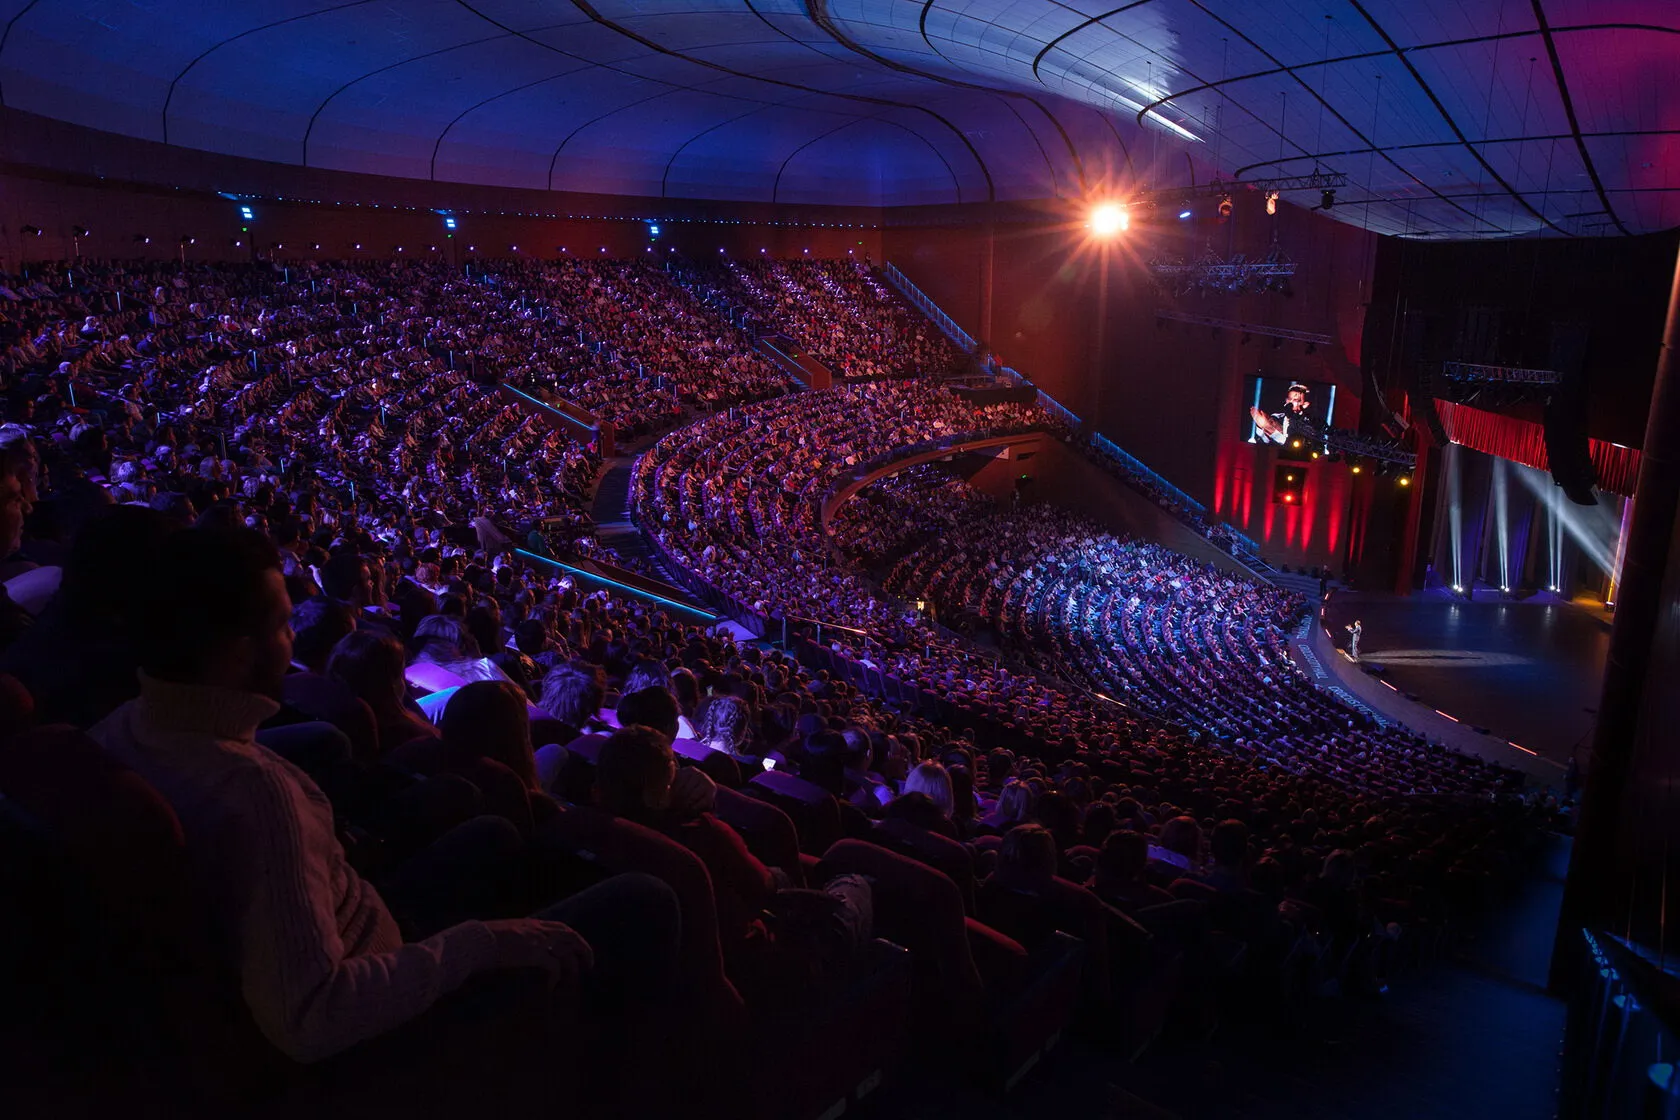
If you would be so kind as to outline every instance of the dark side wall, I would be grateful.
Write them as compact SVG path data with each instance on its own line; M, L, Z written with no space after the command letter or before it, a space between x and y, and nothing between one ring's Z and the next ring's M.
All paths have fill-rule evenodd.
M883 237L886 256L970 332L989 341L1003 358L1106 434L1259 542L1263 553L1281 562L1342 565L1350 538L1348 511L1354 486L1344 467L1313 463L1300 507L1272 503L1272 454L1247 444L1246 379L1255 373L1333 383L1338 387L1337 423L1351 426L1359 416L1363 325L1376 236L1285 203L1274 218L1265 214L1262 195L1237 193L1230 221L1218 221L1214 200L1197 200L1192 220L1179 221L1176 206L1160 206L1152 217L1136 216L1131 230L1102 249L1088 237L1082 212L1011 213L993 226L941 227L932 214L916 225L897 224L890 210ZM1269 252L1273 240L1298 266L1290 294L1182 295L1156 291L1145 266L1152 257L1196 258L1208 251L1257 259ZM1329 340L1313 348L1232 330L1158 320L1159 309L1322 334Z

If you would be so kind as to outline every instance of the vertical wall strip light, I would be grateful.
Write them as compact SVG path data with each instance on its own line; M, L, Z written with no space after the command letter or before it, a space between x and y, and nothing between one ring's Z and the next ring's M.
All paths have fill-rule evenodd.
M1506 460L1496 457L1493 462L1493 490L1495 525L1498 547L1498 557L1500 568L1500 583L1502 591L1510 591L1509 552L1509 530L1507 518L1508 505Z
M1463 586L1462 573L1462 513L1460 459L1457 445L1449 445L1446 450L1447 465L1450 537L1452 552L1452 586L1455 591L1461 591Z

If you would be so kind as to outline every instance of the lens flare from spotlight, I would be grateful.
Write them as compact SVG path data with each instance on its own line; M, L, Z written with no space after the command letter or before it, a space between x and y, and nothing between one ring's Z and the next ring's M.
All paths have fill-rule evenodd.
M1091 213L1088 225L1092 234L1098 237L1111 237L1129 229L1130 220L1128 211L1118 204L1106 203L1096 207Z

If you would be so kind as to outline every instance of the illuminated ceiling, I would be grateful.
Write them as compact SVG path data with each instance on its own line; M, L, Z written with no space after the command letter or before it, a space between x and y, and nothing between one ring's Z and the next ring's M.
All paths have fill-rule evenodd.
M1680 225L1680 1L1665 0L615 0L0 0L0 103L74 123L187 147L314 167L470 183L649 196L880 205L1087 197L1112 189L1340 171L1348 176L1331 216L1385 233L1452 238L1634 234ZM1317 191L1284 197L1317 206Z

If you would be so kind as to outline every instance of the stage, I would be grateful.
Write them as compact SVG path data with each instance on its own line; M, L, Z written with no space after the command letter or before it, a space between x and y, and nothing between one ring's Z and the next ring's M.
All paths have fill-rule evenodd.
M1470 730L1485 729L1494 739L1507 740L1562 768L1579 745L1584 767L1609 641L1609 624L1586 610L1558 601L1463 601L1432 591L1405 597L1336 590L1326 605L1323 620L1338 650L1345 650L1348 636L1343 628L1357 618L1363 622L1361 662L1385 670L1378 676L1423 706L1454 717ZM1345 681L1364 672L1336 654L1332 671Z

